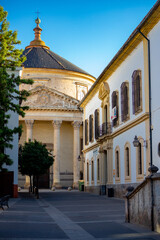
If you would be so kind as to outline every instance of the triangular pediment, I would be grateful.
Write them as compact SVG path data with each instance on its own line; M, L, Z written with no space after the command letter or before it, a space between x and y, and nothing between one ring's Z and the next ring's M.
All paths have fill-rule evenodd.
M30 95L31 96L27 97L27 100L22 102L22 106L29 106L30 109L54 109L71 110L78 109L77 104L78 106L79 101L76 99L63 93L51 88L49 88L45 86L39 86L29 91Z

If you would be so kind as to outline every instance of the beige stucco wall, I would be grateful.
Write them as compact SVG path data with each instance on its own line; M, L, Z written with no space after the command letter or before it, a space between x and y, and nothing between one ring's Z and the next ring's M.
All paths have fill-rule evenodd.
M74 129L71 123L73 122L69 121L63 121L60 130L60 157L61 155L60 164L60 173L61 183L63 187L71 186L72 185L73 177L73 134ZM33 140L35 139L45 144L49 144L54 146L53 138L54 134L54 128L52 122L53 121L36 121L35 119L33 126ZM26 128L25 123L24 121L20 121L20 125L21 123L23 127L23 132L19 143L23 145L26 140ZM20 181L21 181L20 185L23 186L25 183L25 178L19 176ZM82 136L82 125L80 128L80 139ZM54 150L53 153L54 155Z
M51 69L43 69L31 68L27 68L22 70L22 78L27 79L33 79L35 83L31 86L32 85L27 85L21 84L21 88L29 90L36 87L36 86L40 86L44 85L50 88L52 88L64 93L72 97L77 98L78 96L78 91L79 85L85 87L86 92L87 92L94 82L95 78L91 76L84 74L74 72L70 71Z
M35 139L43 143L53 143L53 126L51 121L35 121L33 127L33 139Z

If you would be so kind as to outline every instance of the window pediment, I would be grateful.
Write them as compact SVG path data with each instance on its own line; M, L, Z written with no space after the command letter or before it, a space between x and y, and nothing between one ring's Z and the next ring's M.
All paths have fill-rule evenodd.
M102 82L99 89L99 95L98 96L100 100L102 100L108 95L109 95L110 90L109 87L108 83L106 82Z

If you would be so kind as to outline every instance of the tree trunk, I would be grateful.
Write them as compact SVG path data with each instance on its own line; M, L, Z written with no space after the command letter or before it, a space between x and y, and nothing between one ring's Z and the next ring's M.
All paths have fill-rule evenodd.
M37 191L37 199L39 199L39 176L37 174L36 178L37 182L37 187L36 185L37 189L36 188Z

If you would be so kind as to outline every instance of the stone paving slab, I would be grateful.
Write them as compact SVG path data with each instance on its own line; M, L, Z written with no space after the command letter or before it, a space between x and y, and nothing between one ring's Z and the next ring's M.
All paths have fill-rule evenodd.
M10 199L9 204L10 208L0 212L0 240L45 240L64 240L68 239L75 240L109 240L113 239L120 240L160 240L160 235L138 225L129 224L124 222L124 201L119 199L112 198L108 198L104 196L98 196L82 192L74 191L69 192L65 190L52 192L53 191L44 191L40 191L40 200L35 199L34 195L29 195L24 190L20 194L20 198L16 199Z

